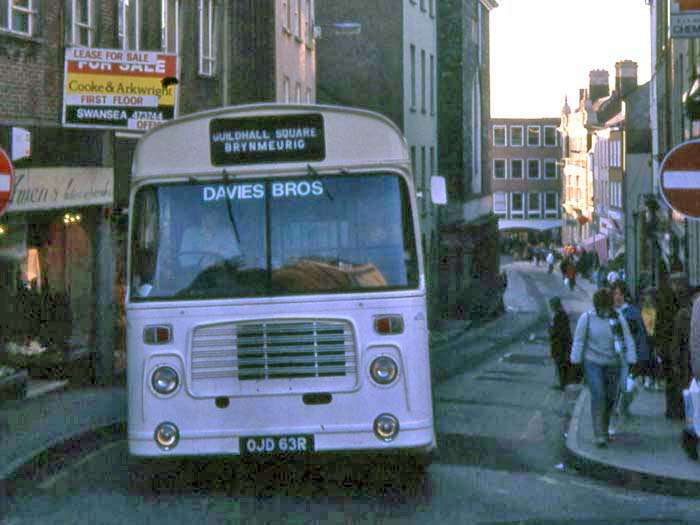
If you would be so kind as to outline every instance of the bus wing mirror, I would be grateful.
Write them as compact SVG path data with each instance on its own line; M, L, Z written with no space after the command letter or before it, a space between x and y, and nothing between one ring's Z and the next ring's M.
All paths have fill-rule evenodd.
M447 204L447 199L446 182L444 176L431 176L430 181L430 185L431 199L434 204L439 205L443 205Z

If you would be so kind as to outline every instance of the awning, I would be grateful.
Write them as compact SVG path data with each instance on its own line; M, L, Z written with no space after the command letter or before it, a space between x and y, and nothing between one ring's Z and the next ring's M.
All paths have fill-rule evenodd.
M559 228L562 227L562 219L499 219L498 223L499 231L515 229L528 229L542 231Z
M598 255L599 260L601 264L607 264L609 258L608 255L608 241L607 236L600 234L595 234L594 236L584 240L582 243L583 247L587 250L594 250Z

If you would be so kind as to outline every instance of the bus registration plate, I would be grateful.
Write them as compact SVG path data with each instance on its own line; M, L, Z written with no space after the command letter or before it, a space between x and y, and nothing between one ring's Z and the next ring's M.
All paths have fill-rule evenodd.
M240 450L242 455L277 454L300 454L314 452L314 439L313 435L287 435L285 436L252 436L240 438Z

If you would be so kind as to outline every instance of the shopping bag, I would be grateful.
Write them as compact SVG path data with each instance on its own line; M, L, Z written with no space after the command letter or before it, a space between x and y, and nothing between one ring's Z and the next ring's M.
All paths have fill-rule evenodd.
M683 398L685 414L685 428L682 430L681 441L682 448L690 460L698 460L698 435L694 428L694 413L695 411L691 394L689 388L684 390L683 391Z
M700 386L695 378L693 378L688 389L689 407L686 408L686 426L691 429L692 429L696 436L700 436ZM684 404L686 398L684 390Z
M569 287L570 281L569 277L565 277L564 282L564 283L567 287L568 285Z

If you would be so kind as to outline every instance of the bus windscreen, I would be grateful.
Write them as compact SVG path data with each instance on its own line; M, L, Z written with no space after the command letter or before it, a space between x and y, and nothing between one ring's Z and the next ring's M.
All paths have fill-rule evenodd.
M418 264L408 191L404 181L395 174L364 174L251 180L187 182L172 184L145 185L137 191L133 207L134 219L131 239L130 300L135 301L157 301L276 296L295 294L344 293L418 288Z

